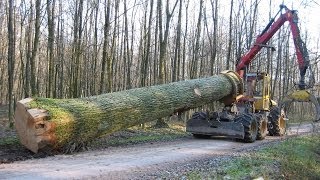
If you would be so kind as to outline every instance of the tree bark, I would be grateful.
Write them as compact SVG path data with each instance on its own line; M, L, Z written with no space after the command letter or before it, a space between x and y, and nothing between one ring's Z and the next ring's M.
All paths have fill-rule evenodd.
M183 59L182 64L182 79L185 79L186 78L186 74L185 69L186 71L186 67L187 61L186 63L187 56L186 58L187 50L187 43L188 27L188 16L189 18L188 14L189 0L186 2L185 13L186 18L185 23L185 31L183 39L183 54L182 61Z
M181 28L182 10L182 0L180 0L179 3L178 23L177 26L175 42L174 59L173 58L172 76L172 82L179 80L180 69L181 53Z
M193 79L198 77L198 68L199 58L200 40L200 36L202 27L201 22L202 18L203 0L200 0L200 7L199 14L198 18L196 31L195 36L195 43L193 47L193 55L190 70L190 78Z
M97 71L98 63L99 50L98 37L98 30L99 32L98 25L99 21L98 16L99 18L99 14L100 8L99 10L100 0L96 0L95 2L94 9L95 7L94 16L94 49L93 62L91 66L91 73L93 77L90 87L90 93L91 95L95 95L97 94L96 87L96 82L98 75Z
M53 87L55 66L54 61L54 38L55 34L54 29L55 24L54 20L55 12L55 0L47 0L47 9L48 29L48 46L47 51L48 63L49 71L48 76L48 80L46 96L48 97L52 97L56 98L56 89Z
M214 73L214 65L216 61L217 49L217 34L218 20L218 0L211 0L212 11L213 25L213 41L211 47L210 54L211 52L210 69L210 75L213 75ZM211 43L211 40L210 41Z
M231 0L230 14L229 17L229 36L228 43L227 56L226 69L230 69L230 63L231 55L232 39L232 25L233 19L232 21L233 15L232 17L233 11L233 0ZM232 67L231 69L233 69Z
M130 54L129 41L130 43L129 36L128 26L127 9L127 4L126 0L124 0L124 22L125 26L124 39L124 59L125 69L124 74L126 74L125 81L126 79L126 89L130 89L132 88L131 81L131 67L132 63L131 61Z
M207 104L217 100L223 99L228 101L235 98L236 95L241 94L243 88L241 78L235 73L230 72L207 78L190 80L155 86L134 89L84 98L72 99L29 98L18 101L15 113L15 125L22 144L32 151L36 153L40 150L55 150L74 151L96 138L133 126L177 113Z
M157 6L159 14L158 13L159 21L159 39L160 43L159 68L159 83L162 84L166 82L166 63L165 58L167 54L167 49L169 33L170 23L173 13L178 2L178 0L176 2L171 12L171 14L169 10L169 0L166 1L166 21L164 33L164 37L163 35L162 26L162 5L161 0L158 0L158 4ZM157 124L165 124L164 120L160 119L159 119Z
M13 11L14 1L12 0L10 0L9 3L8 23L8 92L9 106L9 110L8 115L9 119L10 127L13 127L13 118L12 116L13 112L13 108L12 108L14 103L13 102L13 92L14 78L13 80L14 74L15 54L15 40L14 42L15 37L13 21L14 12Z
M148 22L148 27L146 31L148 33L145 35L147 38L145 41L145 45L143 48L143 55L141 63L141 71L140 69L141 76L140 83L141 87L147 86L146 85L146 84L148 77L148 73L149 75L148 69L150 58L151 40L151 29L153 14L153 5L154 1L152 0L150 2L150 12ZM144 13L147 13L147 9L146 12ZM144 39L143 37L142 40ZM144 26L146 26L145 24ZM145 22L146 24L146 21Z
M35 27L34 42L32 51L31 62L30 64L31 68L31 92L33 96L38 94L36 72L36 56L37 54L40 37L40 28L41 4L41 0L36 0L36 4L35 8L36 12Z
M158 7L159 28L159 32L160 48L159 67L159 80L160 84L162 84L166 82L166 77L165 72L166 63L165 58L167 54L167 49L169 34L170 22L175 9L178 2L178 0L176 0L176 1L173 8L171 12L170 13L169 6L169 0L166 1L166 22L165 27L164 34L163 36L162 23L162 5L161 0L158 0L157 9Z

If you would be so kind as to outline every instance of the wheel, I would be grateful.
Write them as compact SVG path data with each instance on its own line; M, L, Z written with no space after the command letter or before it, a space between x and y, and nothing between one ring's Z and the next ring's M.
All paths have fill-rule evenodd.
M281 112L279 107L273 106L275 107L271 107L269 116L268 117L268 122L269 120L268 127L269 135L274 136L281 136L285 134L286 130L286 123L284 119L284 114L282 113Z
M250 142L248 143L254 142L257 138L258 130L258 126L256 118L254 117L250 114L246 113L246 114L241 115L239 121L240 122L243 124L244 128L244 137L243 141L246 142Z
M267 137L268 129L267 118L265 114L259 114L258 116L257 114L257 118L258 122L257 120L258 127L257 136L257 140L261 140L265 139L266 135Z

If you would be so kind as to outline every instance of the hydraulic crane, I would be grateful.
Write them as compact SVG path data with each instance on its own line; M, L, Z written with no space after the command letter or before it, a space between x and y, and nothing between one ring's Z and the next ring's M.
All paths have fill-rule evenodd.
M262 32L257 38L255 42L253 47L242 57L236 67L236 71L243 77L243 72L247 67L253 60L256 55L262 48L267 46L267 43L279 29L283 26L285 22L289 22L293 40L295 47L298 64L299 65L300 77L299 83L297 84L299 89L302 90L314 87L314 77L312 72L311 74L309 84L306 84L305 79L306 71L310 66L309 55L305 43L302 41L298 25L298 20L297 11L288 9L285 5L280 5L280 9L276 15L277 16L284 8L286 12L283 14L281 14L277 21L274 21L275 18L272 18L269 23Z
M236 97L229 97L222 100L225 106L221 112L198 112L194 113L191 119L187 123L187 131L192 133L196 137L205 137L215 135L222 135L244 140L246 142L253 142L257 139L264 139L268 132L271 135L284 135L286 126L285 117L282 109L283 105L289 102L298 101L311 102L315 105L317 113L316 121L320 119L320 107L318 102L314 96L307 90L314 86L314 76L310 67L309 55L305 43L302 41L298 25L298 18L296 10L291 10L284 5L280 5L280 9L273 19L272 18L268 24L257 38L250 50L240 58L236 67L236 71L243 80L245 91ZM271 79L269 74L260 72L247 72L250 64L263 47L268 47L267 43L279 29L283 26L285 22L289 22L290 27L295 47L297 61L299 66L300 78L297 84L297 90L286 97L284 102L279 105L270 98L270 87ZM308 69L311 73L307 83L305 78ZM279 14L279 18L275 19ZM282 15L283 10L285 11Z

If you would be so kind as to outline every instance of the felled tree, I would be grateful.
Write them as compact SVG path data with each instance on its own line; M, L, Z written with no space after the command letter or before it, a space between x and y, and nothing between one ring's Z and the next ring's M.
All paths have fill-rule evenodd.
M26 98L18 102L15 114L15 124L21 143L35 153L42 149L50 150L65 149L73 149L83 145L101 136L107 135L123 129L160 118L172 115L173 113L180 112L207 104L217 100L225 100L233 98L242 91L242 82L235 72L226 72L226 73L206 78L190 80L155 86L140 88L88 97L75 99Z

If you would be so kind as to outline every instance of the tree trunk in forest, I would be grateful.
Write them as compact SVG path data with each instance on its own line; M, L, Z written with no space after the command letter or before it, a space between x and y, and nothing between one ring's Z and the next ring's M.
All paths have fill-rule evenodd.
M100 0L96 0L98 1L95 1L95 5L94 6L95 10L94 26L94 49L93 62L91 66L91 73L93 77L93 80L91 81L90 90L90 94L93 95L97 94L96 87L96 82L98 75L97 70L98 64L97 66L99 53L98 48L99 47L98 40L98 24L99 18L98 20L99 10L100 10L99 7Z
M13 116L12 118L13 112L13 95L14 77L15 49L15 43L14 39L15 39L13 16L14 16L13 8L14 4L13 0L9 0L9 4L8 25L7 23L8 27L8 92L9 106L9 110L8 115L9 119L10 127L13 127Z
M48 64L49 70L48 77L48 81L46 95L48 97L52 97L56 98L56 90L53 85L54 79L54 66L55 68L54 59L54 30L55 22L54 24L55 10L55 0L47 0L47 9L48 29L48 46L47 50Z
M80 86L81 82L80 74L81 72L81 64L82 52L81 54L82 48L82 40L83 42L82 35L83 29L82 25L83 17L83 8L84 0L80 0L77 3L76 11L74 21L74 34L73 55L74 57L72 58L74 64L71 65L73 66L72 73L72 85L70 86L72 90L71 93L71 97L75 98L80 96L81 88Z
M124 20L125 28L124 37L124 60L126 68L124 74L126 74L126 78L125 76L126 82L126 89L130 89L132 88L131 79L131 67L132 63L131 61L130 54L129 41L130 43L129 37L128 22L127 13L127 9L126 0L124 0Z
M28 25L26 29L25 36L24 34L26 40L25 45L26 52L25 56L26 60L24 74L24 80L25 78L24 87L24 97L28 97L31 96L31 81L32 67L34 66L31 66L32 48L32 40L34 32L34 28L32 27L32 23L34 20L34 11L33 4L30 0L30 11L28 17Z
M279 72L281 67L282 51L282 45L281 41L278 41L278 46L277 59L278 59L276 68L275 73L275 77L273 78L274 80L272 84L271 82L272 87L271 85L272 89L271 94L271 98L274 98L274 96L276 92L276 87L279 77ZM281 39L282 33L281 29L280 29L278 34L278 38ZM280 84L279 85L280 87Z
M178 23L177 25L176 32L175 47L173 63L172 74L172 82L179 80L180 69L181 53L181 28L182 10L182 0L180 0L179 3Z
M158 0L158 6L159 26L159 32L160 48L159 67L159 78L160 84L166 83L164 82L166 81L165 74L165 70L166 64L165 59L167 51L168 40L169 34L170 22L175 9L178 2L178 0L175 3L173 8L171 12L170 13L169 6L169 0L167 0L166 7L166 21L164 33L163 35L162 26L162 5L161 0Z
M159 26L158 26L160 18L159 17L160 14L158 12L159 6L157 1L156 18L156 22L154 36L154 48L153 65L153 84L158 84L158 78L157 78L159 74L158 71L159 68L158 63L158 57L159 59L158 50L159 49L158 40Z
M18 101L15 113L15 125L22 144L32 151L36 153L40 150L62 150L72 152L85 145L96 138L133 126L146 122L165 117L207 104L217 100L227 100L234 99L236 95L241 94L243 88L241 79L235 72L229 72L207 78L190 80L155 86L134 89L84 98L72 99L59 99L39 98L33 99L29 98Z
M186 62L187 64L186 59L187 49L186 45L187 47L187 42L188 26L188 13L189 1L186 2L185 13L186 18L185 25L185 32L183 40L183 49L182 66L182 79L185 79L186 77L186 71L185 73L186 67Z
M203 4L203 0L200 0L200 7L199 14L198 18L196 31L195 36L195 44L193 48L193 55L190 70L190 78L193 79L198 77L198 69L199 57L200 39L201 29L202 29L201 25Z
M33 96L38 94L37 84L36 79L36 57L39 43L40 35L40 28L41 4L41 0L36 0L36 7L35 5L36 11L35 28L34 42L32 52L31 60L30 64L31 68L31 88L31 92Z
M57 87L57 97L59 98L63 98L64 94L64 89L63 91L64 83L63 85L64 73L64 65L65 61L64 58L64 48L65 46L64 41L65 43L63 36L64 38L64 32L63 19L61 14L62 12L62 0L59 0L59 10L57 32L57 51L57 58L58 60L56 69L57 73L57 83L55 83Z
M108 0L107 3L105 11L105 15L104 34L103 47L102 58L102 62L101 66L102 70L101 69L100 83L99 94L104 93L105 91L105 85L104 87L105 81L104 83L106 67L107 64L108 66L107 69L109 73L110 68L109 70L111 64L108 65L109 60L110 61L107 50L108 48L108 35L110 27L110 17L111 9L110 0ZM109 92L112 90L108 88L111 87L109 80L111 81L109 75L108 77L108 87L107 92Z
M218 18L218 0L214 0L214 2L211 0L212 13L213 23L213 41L211 47L210 54L211 52L210 69L210 75L213 75L214 73L214 65L216 60L217 50L217 36Z
M230 69L230 64L232 44L232 25L233 19L232 21L233 15L232 17L233 11L233 0L231 0L230 6L231 5L230 9L229 22L229 36L228 43L227 56L226 61L227 59L226 65L226 69ZM231 69L233 69L232 67Z
M158 8L159 26L159 34L160 46L159 65L159 80L160 84L162 84L166 82L165 69L166 65L165 58L166 57L168 41L170 24L171 18L178 2L178 0L176 2L171 12L169 10L169 0L166 1L166 22L164 34L163 36L162 27L162 5L161 0L158 0L157 8ZM157 125L166 124L163 119L158 119L159 123L158 121ZM167 125L163 126L164 127Z
M150 13L148 23L148 27L146 31L147 35L147 39L145 43L144 52L143 58L141 62L141 71L140 69L141 76L140 83L141 87L147 86L146 85L148 74L148 69L150 58L151 39L151 33L152 35L151 29L153 14L153 0L151 0L150 3Z

